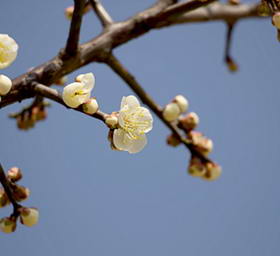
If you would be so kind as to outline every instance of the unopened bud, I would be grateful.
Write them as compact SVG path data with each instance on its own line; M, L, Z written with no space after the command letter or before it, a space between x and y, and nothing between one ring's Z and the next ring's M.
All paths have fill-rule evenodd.
M195 156L192 156L188 169L188 173L192 176L198 177L202 177L206 172L207 171L206 167L204 163L202 163L201 159Z
M62 76L62 77L58 79L55 83L57 85L61 85L62 86L66 84L67 83L68 77L66 76Z
M97 99L92 98L90 99L85 103L82 105L83 109L84 112L88 114L93 114L97 112L98 108L98 104L96 100Z
M175 147L177 147L181 142L175 134L170 134L167 138L166 142L167 142L168 145Z
M10 204L10 202L7 195L4 190L5 189L0 188L0 208L4 207Z
M174 103L170 103L166 105L163 111L163 115L164 119L170 122L175 120L179 117L180 113L180 109L178 105L179 104Z
M111 129L113 129L117 127L118 122L118 118L116 114L114 113L111 114L107 116L106 115L105 121L106 125Z
M16 219L12 217L6 217L1 219L0 220L0 230L5 233L11 233L15 231L16 227Z
M20 180L22 177L22 173L20 169L21 168L15 167L13 167L9 169L7 173L7 178L11 180L12 182L16 182Z
M258 7L258 14L261 16L269 16L271 15L271 11L267 3L263 1Z
M230 5L239 5L240 4L240 0L230 0L228 1Z
M7 94L10 90L12 86L12 82L9 77L8 77L4 75L0 75L0 95L2 96Z
M191 112L186 115L182 117L180 117L179 122L179 127L184 130L188 132L194 129L198 126L199 122L199 117L195 112Z
M280 29L280 12L275 13L272 17L272 24L278 29Z
M74 6L70 6L66 8L64 12L66 18L70 20L72 19L74 10Z
M206 165L206 173L201 177L204 179L209 181L216 180L221 174L222 170L221 166L217 164L212 162L208 162Z
M23 186L17 185L19 184L14 184L13 188L11 189L13 189L13 193L14 199L18 202L20 202L26 200L30 195L30 190L27 188Z
M181 112L182 113L186 112L188 108L189 104L187 99L182 95L178 95L174 98L173 102L177 104L178 105Z
M29 208L23 207L19 209L20 215L20 220L22 224L27 226L30 227L31 227L37 224L39 219L39 211L35 208Z
M226 60L226 63L229 71L234 72L238 71L238 66L234 60L230 57L229 56Z
M192 131L188 133L188 137L189 137L192 143L195 147L197 151L204 155L208 155L213 149L213 141L210 139L202 135L204 134L201 133L196 131Z

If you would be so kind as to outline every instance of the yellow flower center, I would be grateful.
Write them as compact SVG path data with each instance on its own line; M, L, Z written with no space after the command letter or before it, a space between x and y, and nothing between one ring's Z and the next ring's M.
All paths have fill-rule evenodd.
M8 61L9 57L9 48L8 50L7 46L0 42L0 62L2 62L3 63Z
M131 139L138 139L140 138L139 134L140 135L144 134L147 127L149 126L150 122L147 120L143 120L141 119L145 116L143 112L144 112L143 109L139 108L134 111L124 110L126 113L123 118L124 123L122 127L124 131L125 130L127 132Z

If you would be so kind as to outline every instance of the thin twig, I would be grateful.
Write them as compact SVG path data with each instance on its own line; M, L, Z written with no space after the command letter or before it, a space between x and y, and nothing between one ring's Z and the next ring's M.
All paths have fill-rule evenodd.
M112 26L106 31L92 40L80 46L80 51L78 55L76 55L69 59L61 59L61 56L56 56L51 60L40 65L33 69L32 72L28 72L20 76L13 80L13 87L9 94L3 96L0 105L1 108L14 103L34 96L33 91L28 89L31 82L38 82L43 84L50 85L64 75L68 74L81 67L95 61L102 61L104 54L117 47L129 41L146 33L153 28L161 28L179 23L195 21L227 20L229 18L227 17L240 19L250 17L256 17L261 18L256 10L258 5L256 4L251 5L245 4L238 6L233 6L220 4L216 3L206 8L199 8L199 9L177 17L172 16L172 18L162 19L161 13L164 10L161 3L159 10L154 6L134 16L128 20L123 22L118 22L116 26ZM151 20L151 16L153 24L148 24L150 29L146 29L146 25L147 20ZM29 84L25 83L28 79ZM35 73L35 76L30 76Z
M66 107L66 108L81 112L82 113L100 120L104 122L107 115L107 114L101 111L97 111L96 113L92 115L85 113L81 107L75 108L69 108L64 102L60 93L56 90L52 88L46 86L42 84L36 83L34 85L34 90L37 94L50 99Z
M107 11L103 6L99 0L89 0L90 3L92 7L100 21L103 27L106 27L112 24L113 22L113 20Z
M14 198L13 193L11 188L10 183L6 176L3 168L0 162L0 182L2 185L9 200L13 206L14 209L13 214L14 216L18 215L18 210L21 206L21 205L17 203L17 202Z
M85 4L86 0L74 0L74 10L72 18L70 27L69 34L66 45L65 50L65 54L68 55L72 56L76 54L78 49L79 40L80 34L80 30L82 22L83 13L85 6Z
M171 131L190 151L192 154L197 156L201 159L206 162L209 162L210 160L195 149L193 145L190 143L188 141L180 132L178 128L175 124L169 122L164 119L162 113L162 108L158 105L155 102L148 93L145 92L145 91L135 78L120 62L113 54L107 59L106 63L113 71L123 79L126 83L135 93L141 100L141 101L149 107L157 116Z

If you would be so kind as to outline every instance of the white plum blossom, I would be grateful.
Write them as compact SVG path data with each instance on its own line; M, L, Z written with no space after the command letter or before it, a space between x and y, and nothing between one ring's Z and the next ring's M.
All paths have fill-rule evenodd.
M6 34L0 34L0 69L3 69L11 65L14 60L15 60L17 56L18 46L14 39L9 36Z
M6 76L1 74L0 77L0 96L6 95L10 90L12 86L12 82L9 77Z
M86 102L90 99L91 90L94 88L95 80L93 73L86 73L88 74L83 74L79 75L76 79L77 82L72 83L64 87L62 98L66 105L72 108L76 108L80 105Z
M122 97L121 108L118 117L119 128L115 129L113 135L113 144L118 150L127 151L130 153L135 153L140 152L144 148L147 143L147 139L145 133L149 132L152 128L153 124L153 120L152 116L147 108L141 107L139 102L136 97L131 95L132 96Z

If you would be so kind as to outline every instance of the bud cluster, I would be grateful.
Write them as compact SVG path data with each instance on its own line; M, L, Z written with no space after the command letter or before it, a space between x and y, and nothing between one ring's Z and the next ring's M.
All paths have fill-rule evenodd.
M181 95L177 95L173 100L164 107L163 112L162 114L164 119L169 122L172 122L177 120L181 114L187 111L189 105L188 101L185 97Z
M17 220L18 218L20 219L20 223L26 226L31 227L37 224L39 219L39 213L38 209L34 208L21 207L17 210L18 212L18 216L12 215L9 217L5 217L1 219L0 220L0 231L2 231L4 233L11 233L15 231L16 229L17 224Z
M21 110L20 112L11 114L10 117L16 119L18 129L23 130L27 130L33 128L37 122L41 121L46 119L47 115L47 111L46 107L48 107L50 103L46 102L41 102L34 104L34 103L27 107Z
M38 222L39 214L38 210L35 208L30 208L24 207L18 204L16 208L15 206L14 213L9 217L5 217L0 220L0 231L7 233L15 232L17 220L19 217L22 224L30 227L34 225ZM22 176L23 176L21 170L17 167L13 167L8 170L6 176L7 180L12 193L12 197L16 202L20 202L26 200L30 194L30 190L27 188L16 183L21 180ZM9 205L10 201L4 189L0 188L0 208Z
M220 176L222 171L221 167L217 164L212 162L206 162L204 161L200 158L196 156L192 156L190 161L188 169L188 173L192 176L197 177L199 177L205 180L211 181L216 180Z
M189 174L196 177L200 177L206 180L212 180L216 179L220 176L221 172L221 167L215 163L212 162L206 158L213 149L213 141L205 136L199 131L195 131L200 121L199 116L194 112L189 112L184 115L180 115L184 112L187 112L188 108L188 101L181 95L177 95L170 103L166 105L163 111L163 116L165 120L174 122L184 133L187 141L192 147L192 156L189 165L188 170ZM180 145L181 141L176 134L170 134L166 141L168 145L175 147Z

